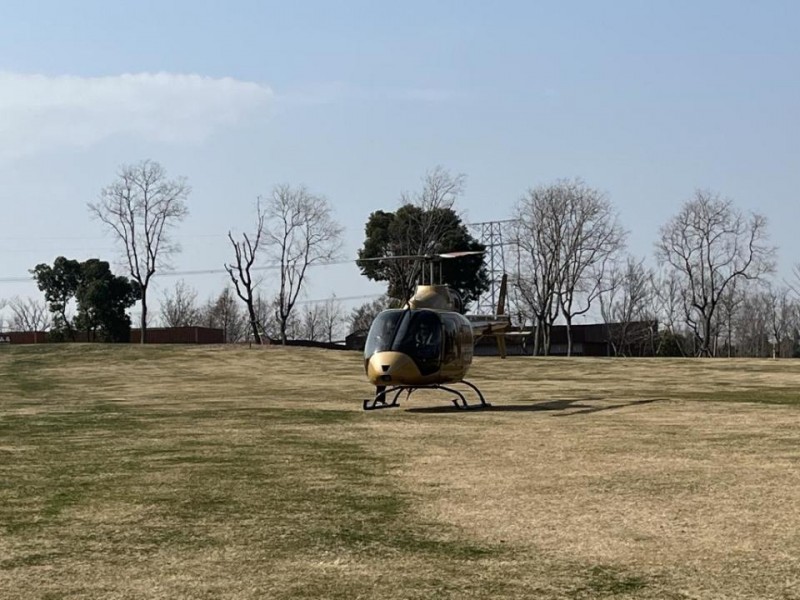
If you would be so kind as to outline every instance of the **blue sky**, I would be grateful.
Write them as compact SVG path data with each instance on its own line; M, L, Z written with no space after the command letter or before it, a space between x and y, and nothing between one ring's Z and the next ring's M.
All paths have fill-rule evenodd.
M5 281L57 256L116 258L114 244L84 208L113 177L119 165L149 157L190 181L190 215L177 232L184 251L173 262L179 270L218 269L230 257L225 233L250 226L255 198L279 182L300 183L329 198L347 231L345 251L352 257L363 240L363 226L371 210L396 208L400 192L417 188L423 173L437 165L468 175L461 206L468 222L507 218L526 188L576 175L608 194L630 234L630 251L650 257L658 229L698 187L711 188L733 199L740 208L766 213L784 275L800 257L796 233L800 182L800 3L794 2L263 2L0 2L0 297L39 294L31 284ZM354 266L315 270L309 298L374 294L382 288L361 278ZM205 298L223 287L224 275L185 277ZM167 288L175 282L163 277L157 285Z

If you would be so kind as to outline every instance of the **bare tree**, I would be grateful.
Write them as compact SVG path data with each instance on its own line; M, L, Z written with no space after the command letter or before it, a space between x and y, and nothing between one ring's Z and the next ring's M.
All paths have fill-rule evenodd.
M376 316L382 311L390 307L390 300L387 296L383 295L371 301L366 302L354 308L351 312L347 319L349 327L349 333L365 332L369 329Z
M269 243L271 256L280 267L280 285L275 307L280 329L280 338L283 344L287 339L287 326L303 286L309 266L332 260L341 248L342 227L332 218L330 205L325 198L313 195L304 187L292 188L286 184L275 187L266 208L267 226L265 230L265 237Z
M415 192L402 192L401 197L401 204L412 204L426 211L442 209L452 209L458 197L463 193L466 178L466 174L458 174L454 175L438 164L434 169L429 171L424 175L422 190ZM427 215L421 223L420 230L426 235L422 236L430 239L430 234L436 231L438 226L435 217Z
M280 323L277 310L278 296L268 297L258 293L255 298L254 303L254 307L259 324L263 333L262 339L262 343L272 343L272 340L276 340L280 339ZM295 309L286 324L286 329L287 339L298 339L302 337L302 323Z
M230 288L226 287L218 296L207 301L201 312L201 321L205 327L219 328L223 330L225 342L234 343L245 340L249 328L246 315L242 312L234 295Z
M275 339L280 338L280 328L276 314L276 310L275 299L266 297L259 292L255 297L253 304L257 322L259 323L260 331L263 332L262 343Z
M296 311L293 311L286 323L285 328L287 339L302 339L302 322Z
M744 290L742 300L738 307L734 321L736 356L746 357L766 357L770 355L771 351L770 335L769 300L763 292L752 290Z
M632 324L637 321L649 321L653 320L652 305L653 291L652 287L653 271L644 267L644 260L639 260L629 255L623 265L613 264L609 270L607 283L602 286L606 291L599 296L601 314L605 322L610 325L609 338L615 355L624 356L629 354L629 347L632 342L642 343L641 330L632 331Z
M602 293L606 267L625 246L626 233L619 225L616 214L609 200L596 190L588 187L580 180L559 182L565 190L564 198L567 204L565 228L560 251L562 262L558 300L562 315L565 319L567 331L567 356L572 355L572 334L571 327L574 317L587 313L598 296Z
M734 356L734 324L737 313L746 295L746 290L742 284L747 282L732 281L725 291L720 295L719 308L716 312L715 323L711 328L715 333L715 339L713 345L714 351L714 355L719 355L719 347L718 338L722 335L724 350L728 357Z
M31 298L21 298L17 296L6 302L11 312L10 328L19 331L46 331L50 329L51 323L51 319L47 306L41 302Z
M659 274L653 274L651 278L651 288L653 292L653 306L654 314L663 327L658 339L658 344L655 350L655 354L660 355L666 351L665 344L674 345L672 351L666 354L678 354L685 357L688 351L683 342L683 337L680 325L683 320L683 299L679 280L675 272L670 269Z
M265 228L266 212L262 210L260 198L256 206L257 219L255 232L252 238L243 232L241 241L236 241L229 230L228 237L235 253L236 265L225 264L225 268L229 275L234 285L236 293L245 304L247 308L253 338L256 344L262 344L261 334L263 325L259 322L255 305L254 284L251 271L257 256Z
M657 247L657 255L661 263L669 265L680 277L684 302L685 319L697 342L697 355L713 356L715 314L724 291L737 279L754 280L774 270L774 249L767 245L766 218L756 213L748 219L732 206L732 202L711 191L698 190L693 199L685 203L679 214L662 227Z
M557 295L560 283L561 263L560 249L564 235L565 211L567 204L564 198L564 190L558 185L538 187L529 191L515 206L515 229L513 239L516 250L516 279L514 286L518 296L527 307L535 322L535 331L533 355L550 353L550 331L558 314Z
M572 353L571 327L574 317L588 312L602 290L606 266L624 246L625 233L619 225L611 204L601 193L576 180L558 180L555 184L532 189L518 204L515 213L518 224L516 239L519 261L517 284L520 295L525 299L537 321L537 336L534 342L534 353L537 353L539 338L541 334L546 353L549 347L549 331L559 312L564 317L567 327L567 355Z
M796 263L793 268L794 282L789 285L790 289L798 296L800 296L800 263Z
M322 323L323 317L323 305L320 303L315 303L311 304L304 304L301 319L301 337L306 340L317 341L322 341L323 329Z
M337 339L340 332L340 325L344 322L343 313L343 308L341 303L334 295L325 301L322 312L321 324L324 336L324 340L330 343Z
M424 277L422 256L454 250L478 250L483 248L471 236L454 208L456 200L463 192L465 175L452 175L440 166L424 174L421 191L401 193L400 206L395 212L377 211L371 213L366 225L364 246L358 251L362 273L373 280L389 282L387 294L403 303L414 293L417 283ZM479 292L485 278L479 257L470 257L457 264L442 264L442 273L453 287L457 287L468 302Z
M176 283L174 289L170 292L165 289L161 306L161 320L166 327L183 327L197 325L201 319L201 312L196 303L197 297L197 292L182 280Z
M334 296L322 302L306 303L303 308L299 334L303 339L317 341L333 342L339 330L339 326L343 321L341 304Z
M170 240L170 230L188 214L186 202L190 189L184 178L169 180L166 171L159 163L149 160L145 160L135 165L125 165L121 167L116 181L102 190L98 203L88 203L90 212L109 227L123 246L128 269L132 278L139 284L141 291L141 342L145 344L148 312L147 293L150 281L157 269L166 266L168 259L180 248Z
M400 200L401 205L414 207L419 210L407 211L409 222L402 232L403 238L398 249L400 253L411 255L427 255L434 251L439 240L449 224L446 211L452 211L456 201L463 193L466 175L462 174L453 175L441 166L437 166L432 170L425 173L421 191L413 192L402 192ZM400 300L404 301L413 294L423 263L419 259L388 261L387 266L396 272L397 280L404 282L404 295Z
M764 293L765 303L767 307L767 317L771 340L773 344L773 356L782 357L791 356L791 336L797 325L797 305L790 297L790 290L785 287L777 288L769 285Z

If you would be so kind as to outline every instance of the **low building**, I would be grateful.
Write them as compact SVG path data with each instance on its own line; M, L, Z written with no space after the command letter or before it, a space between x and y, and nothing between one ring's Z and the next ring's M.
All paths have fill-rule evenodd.
M654 356L655 340L658 333L658 321L636 321L628 323L575 324L571 326L572 356ZM512 329L507 336L507 355L532 355L534 346L534 332L516 332ZM554 325L550 332L550 346L548 354L552 356L566 356L568 352L568 334L566 325ZM476 342L476 355L494 356L498 355L497 344L494 336L485 336Z
M366 340L369 330L366 329L353 332L346 336L345 343L346 348L350 350L361 351L363 352L366 344Z

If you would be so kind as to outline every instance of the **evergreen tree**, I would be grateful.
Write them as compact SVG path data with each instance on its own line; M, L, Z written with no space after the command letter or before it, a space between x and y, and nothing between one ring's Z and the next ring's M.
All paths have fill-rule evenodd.
M419 255L431 255L447 252L484 250L484 246L471 236L466 226L452 208L434 208L426 209L407 203L395 212L376 211L371 214L365 227L366 236L363 247L359 251L359 259L396 256ZM422 261L414 259L358 262L363 274L374 281L388 281L387 295L402 302L410 297L422 273ZM464 300L464 306L474 301L488 288L489 281L481 254L454 259L441 261L442 282L456 289ZM438 276L439 264L434 267Z
M131 320L126 311L142 296L138 284L125 277L112 275L108 262L97 259L90 259L84 262L58 257L52 267L46 264L38 264L32 272L39 288L44 292L53 316L53 331L55 338L74 340L76 330L86 331L90 340L113 342L129 342ZM74 300L77 305L77 313L74 319L67 317L67 306Z

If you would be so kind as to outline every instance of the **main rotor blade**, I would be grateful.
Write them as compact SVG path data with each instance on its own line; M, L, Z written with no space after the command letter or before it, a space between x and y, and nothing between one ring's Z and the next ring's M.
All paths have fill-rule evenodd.
M458 251L454 252L442 253L435 255L441 258L457 258L470 255L479 255L485 252L481 250L479 251Z
M379 257L361 258L355 259L356 262L378 261L393 260L410 260L414 259L431 260L438 258L442 258L446 259L455 258L472 255L479 255L484 253L485 251L481 250L479 251L458 251L428 255L396 255Z
M392 255L392 256L361 258L355 259L355 262L377 261L392 260L398 260L405 259L403 260L420 259L430 259L434 257L427 255Z

